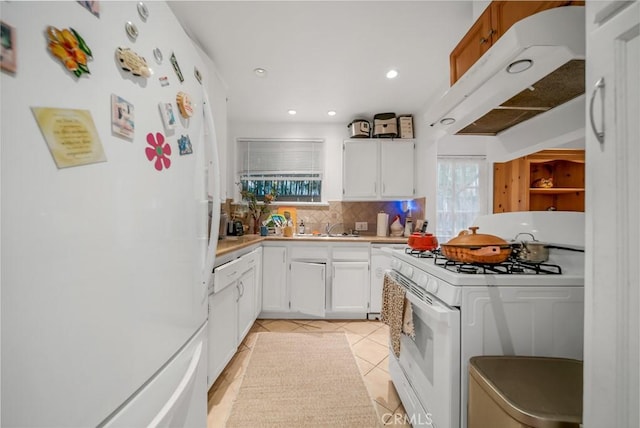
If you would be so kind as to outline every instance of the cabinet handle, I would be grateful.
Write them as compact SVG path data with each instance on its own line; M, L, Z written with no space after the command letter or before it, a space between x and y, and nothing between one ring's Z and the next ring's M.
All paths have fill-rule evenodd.
M593 132L597 139L600 144L604 144L605 133L604 110L604 91L605 85L604 76L598 80L594 86L591 96L590 102L589 113L590 121ZM596 95L600 90L602 102L602 111L601 118L602 130L598 131L594 118L594 106Z
M236 283L236 288L238 293L237 297L235 301L238 302L240 298L241 295L240 294L239 284Z
M488 42L488 39L483 37L481 37L480 40L480 45L484 44Z
M240 281L239 284L241 287L241 292L240 297L242 297L244 295L245 289L244 285L242 281Z

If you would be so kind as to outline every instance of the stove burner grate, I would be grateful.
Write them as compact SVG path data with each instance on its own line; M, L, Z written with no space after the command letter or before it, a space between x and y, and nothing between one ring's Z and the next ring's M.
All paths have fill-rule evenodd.
M562 274L562 270L560 266L552 264L542 263L531 263L520 261L511 257L504 262L492 264L488 263L475 263L461 262L450 260L445 257L437 250L433 251L434 264L450 271L463 274Z
M435 256L434 253L439 250L421 250L413 249L409 247L408 247L406 248L405 249L405 253L417 258L432 258Z

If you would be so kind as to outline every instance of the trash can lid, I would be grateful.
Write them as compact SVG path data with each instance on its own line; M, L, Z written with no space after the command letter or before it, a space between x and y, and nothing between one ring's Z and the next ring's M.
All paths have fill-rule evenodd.
M583 382L583 361L571 359L543 357L499 356L478 356L470 358L469 373L501 408L513 418L523 424L538 428L578 426L582 420Z

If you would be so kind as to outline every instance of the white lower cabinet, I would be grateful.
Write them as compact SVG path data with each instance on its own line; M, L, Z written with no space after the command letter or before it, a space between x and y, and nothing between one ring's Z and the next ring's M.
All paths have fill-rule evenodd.
M378 314L381 312L382 304L382 298L383 284L385 271L391 269L392 254L384 252L382 248L401 249L405 248L407 244L395 244L383 245L379 244L372 246L371 251L370 282L370 305L369 312Z
M237 289L233 283L217 293L209 295L208 347L208 358L207 387L210 388L213 383L236 352L238 341L238 307L237 302L238 294Z
M342 312L367 313L369 304L369 262L333 262L333 269L331 293L331 310L334 312Z
M237 282L236 286L238 290L238 336L237 338L239 344L248 332L256 318L255 313L255 296L256 292L255 275L255 267L251 266L241 275Z
M263 293L261 317L268 318L344 318L365 319L369 311L370 289L370 275L369 271L370 243L344 243L334 242L318 243L300 242L274 245L266 243L263 248Z
M262 277L261 266L261 259L262 249L259 248L215 268L213 285L209 295L208 348L208 358L207 383L210 387L236 352L239 345L249 331L257 317L256 301L261 283L255 279Z
M262 312L276 312L289 310L289 304L287 292L287 248L284 246L273 247L265 246L263 250L262 301Z
M291 290L290 297L290 310L319 317L325 317L326 275L326 263L292 261L290 271Z

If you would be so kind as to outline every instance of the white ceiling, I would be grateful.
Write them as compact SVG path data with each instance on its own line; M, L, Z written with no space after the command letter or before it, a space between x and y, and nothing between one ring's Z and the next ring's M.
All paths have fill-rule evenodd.
M449 82L449 54L472 23L472 1L177 1L168 3L186 31L214 61L223 80L228 88L228 114L230 120L266 122L326 122L347 123L356 118L370 119L377 113L414 114L443 93ZM260 66L268 71L267 78L257 78L252 71ZM397 68L399 76L391 81L385 77L386 71ZM287 114L290 108L299 112L294 117ZM330 109L338 112L333 118L326 114Z

